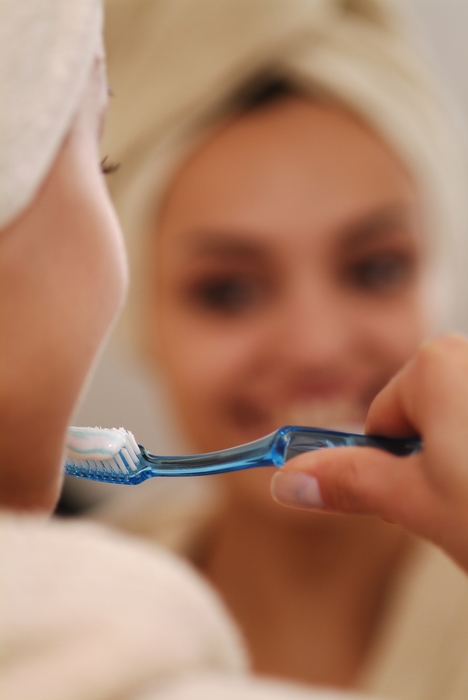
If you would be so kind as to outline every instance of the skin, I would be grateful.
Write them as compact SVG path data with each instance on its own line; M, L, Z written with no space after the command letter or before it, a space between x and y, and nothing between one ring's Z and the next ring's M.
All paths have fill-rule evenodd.
M0 429L0 505L14 509L50 511L56 503L61 483L61 465L65 433L97 353L122 302L126 277L126 266L119 227L107 195L100 170L98 146L107 99L104 61L98 58L77 114L48 174L28 208L0 233L0 325L2 329L0 344Z
M288 97L225 124L180 167L168 189L150 243L148 261L155 273L147 302L145 349L168 383L180 421L196 452L220 449L251 440L289 422L332 425L362 422L375 395L418 347L428 328L423 301L428 268L418 194L410 177L392 152L365 126L345 111L297 97ZM322 517L278 507L269 496L270 469L226 475L227 502L201 566L217 586L246 633L257 671L313 682L350 686L355 682L375 630L388 585L408 546L404 532L377 519Z
M376 397L370 408L366 425L366 432L395 436L421 435L424 447L421 453L404 459L398 459L371 449L346 449L297 458L286 464L285 481L298 473L308 475L318 480L326 512L373 514L403 525L413 532L432 541L446 550L468 572L468 548L466 538L468 523L468 464L465 445L466 427L468 420L468 339L457 335L448 335L428 342L419 351ZM281 492L280 476L273 487L273 493Z

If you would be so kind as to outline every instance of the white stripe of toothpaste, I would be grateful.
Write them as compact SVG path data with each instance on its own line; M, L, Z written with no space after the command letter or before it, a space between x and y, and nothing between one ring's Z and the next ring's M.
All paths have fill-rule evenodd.
M105 460L114 458L120 451L126 442L126 438L121 432L116 429L88 428L83 428L69 427L66 442L66 454L68 458L79 460Z

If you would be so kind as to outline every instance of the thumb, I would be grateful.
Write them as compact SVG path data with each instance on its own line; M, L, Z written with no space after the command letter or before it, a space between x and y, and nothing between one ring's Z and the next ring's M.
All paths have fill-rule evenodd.
M327 512L376 515L405 525L419 531L418 514L424 518L430 494L422 474L420 454L402 458L372 448L352 447L322 450L305 453L291 460L274 475L271 486L273 498L281 504L298 508L319 508Z

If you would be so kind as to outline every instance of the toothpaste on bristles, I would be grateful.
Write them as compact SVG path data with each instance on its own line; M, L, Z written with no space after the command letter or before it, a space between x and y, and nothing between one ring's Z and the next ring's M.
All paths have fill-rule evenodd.
M114 428L110 429L97 427L69 427L67 435L65 452L67 458L76 461L103 461L116 459L121 452L127 453L131 461L136 463L141 452L132 433L122 428Z

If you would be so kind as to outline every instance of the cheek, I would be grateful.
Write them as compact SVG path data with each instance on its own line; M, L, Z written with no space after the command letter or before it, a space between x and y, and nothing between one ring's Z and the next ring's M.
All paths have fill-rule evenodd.
M92 196L82 198L77 207L69 203L66 221L58 217L54 228L50 227L41 240L42 257L36 256L38 274L36 281L36 293L30 292L38 308L47 310L47 314L38 312L42 329L36 345L46 345L51 373L61 371L62 375L63 395L67 394L72 409L78 397L99 349L122 303L126 284L126 265L118 227L104 193L98 194L96 189ZM34 284L35 276L31 274L29 283Z
M392 374L399 370L402 365L413 355L429 332L430 326L427 316L424 302L419 289L416 289L399 300L381 303L371 304L370 308L365 306L355 313L356 327L360 329L362 336L368 339L368 346L376 359Z
M86 280L87 292L86 297L83 301L84 308L89 308L88 321L99 337L105 334L121 307L124 299L128 283L127 262L119 227L112 211L100 210L94 218L94 227L90 224L88 230L89 234L87 244L78 242L79 250L83 252L83 259L82 278Z
M67 377L66 382L78 392L96 353L108 331L122 302L125 285L125 267L120 251L113 245L113 233L101 218L94 216L92 211L85 217L81 211L77 228L70 226L65 236L62 231L48 247L48 260L38 260L37 276L32 272L27 281L36 310L31 310L41 327L36 329L37 345L44 344L48 349L47 355L53 364L59 358Z
M255 355L256 337L251 327L240 324L207 324L171 309L162 302L158 316L160 321L153 323L153 340L159 347L159 364L172 389L189 402L209 404L217 404L221 396L232 389L237 377L241 376Z
M63 242L62 259L60 268L62 279L57 282L58 289L62 288L63 308L67 307L68 346L71 352L74 343L76 348L74 353L80 371L87 371L87 365L93 361L94 355L105 337L122 304L127 282L127 273L126 260L118 224L100 179L95 182L95 192L83 199L79 210L71 211L73 222L67 231L67 240Z
M58 237L52 240L53 229L49 228L39 239L37 249L30 241L23 253L19 244L7 267L5 258L2 265L3 283L8 284L8 294L0 312L2 329L6 329L4 338L8 343L0 342L1 366L9 369L2 378L0 396L0 410L4 427L8 425L9 432L12 436L31 423L41 431L40 443L60 450L62 435L70 417L110 318L110 304L106 302L104 310L100 310L97 295L99 291L94 284L88 284L88 262L76 254L72 256L61 231L63 244ZM19 235L16 242L21 243Z

